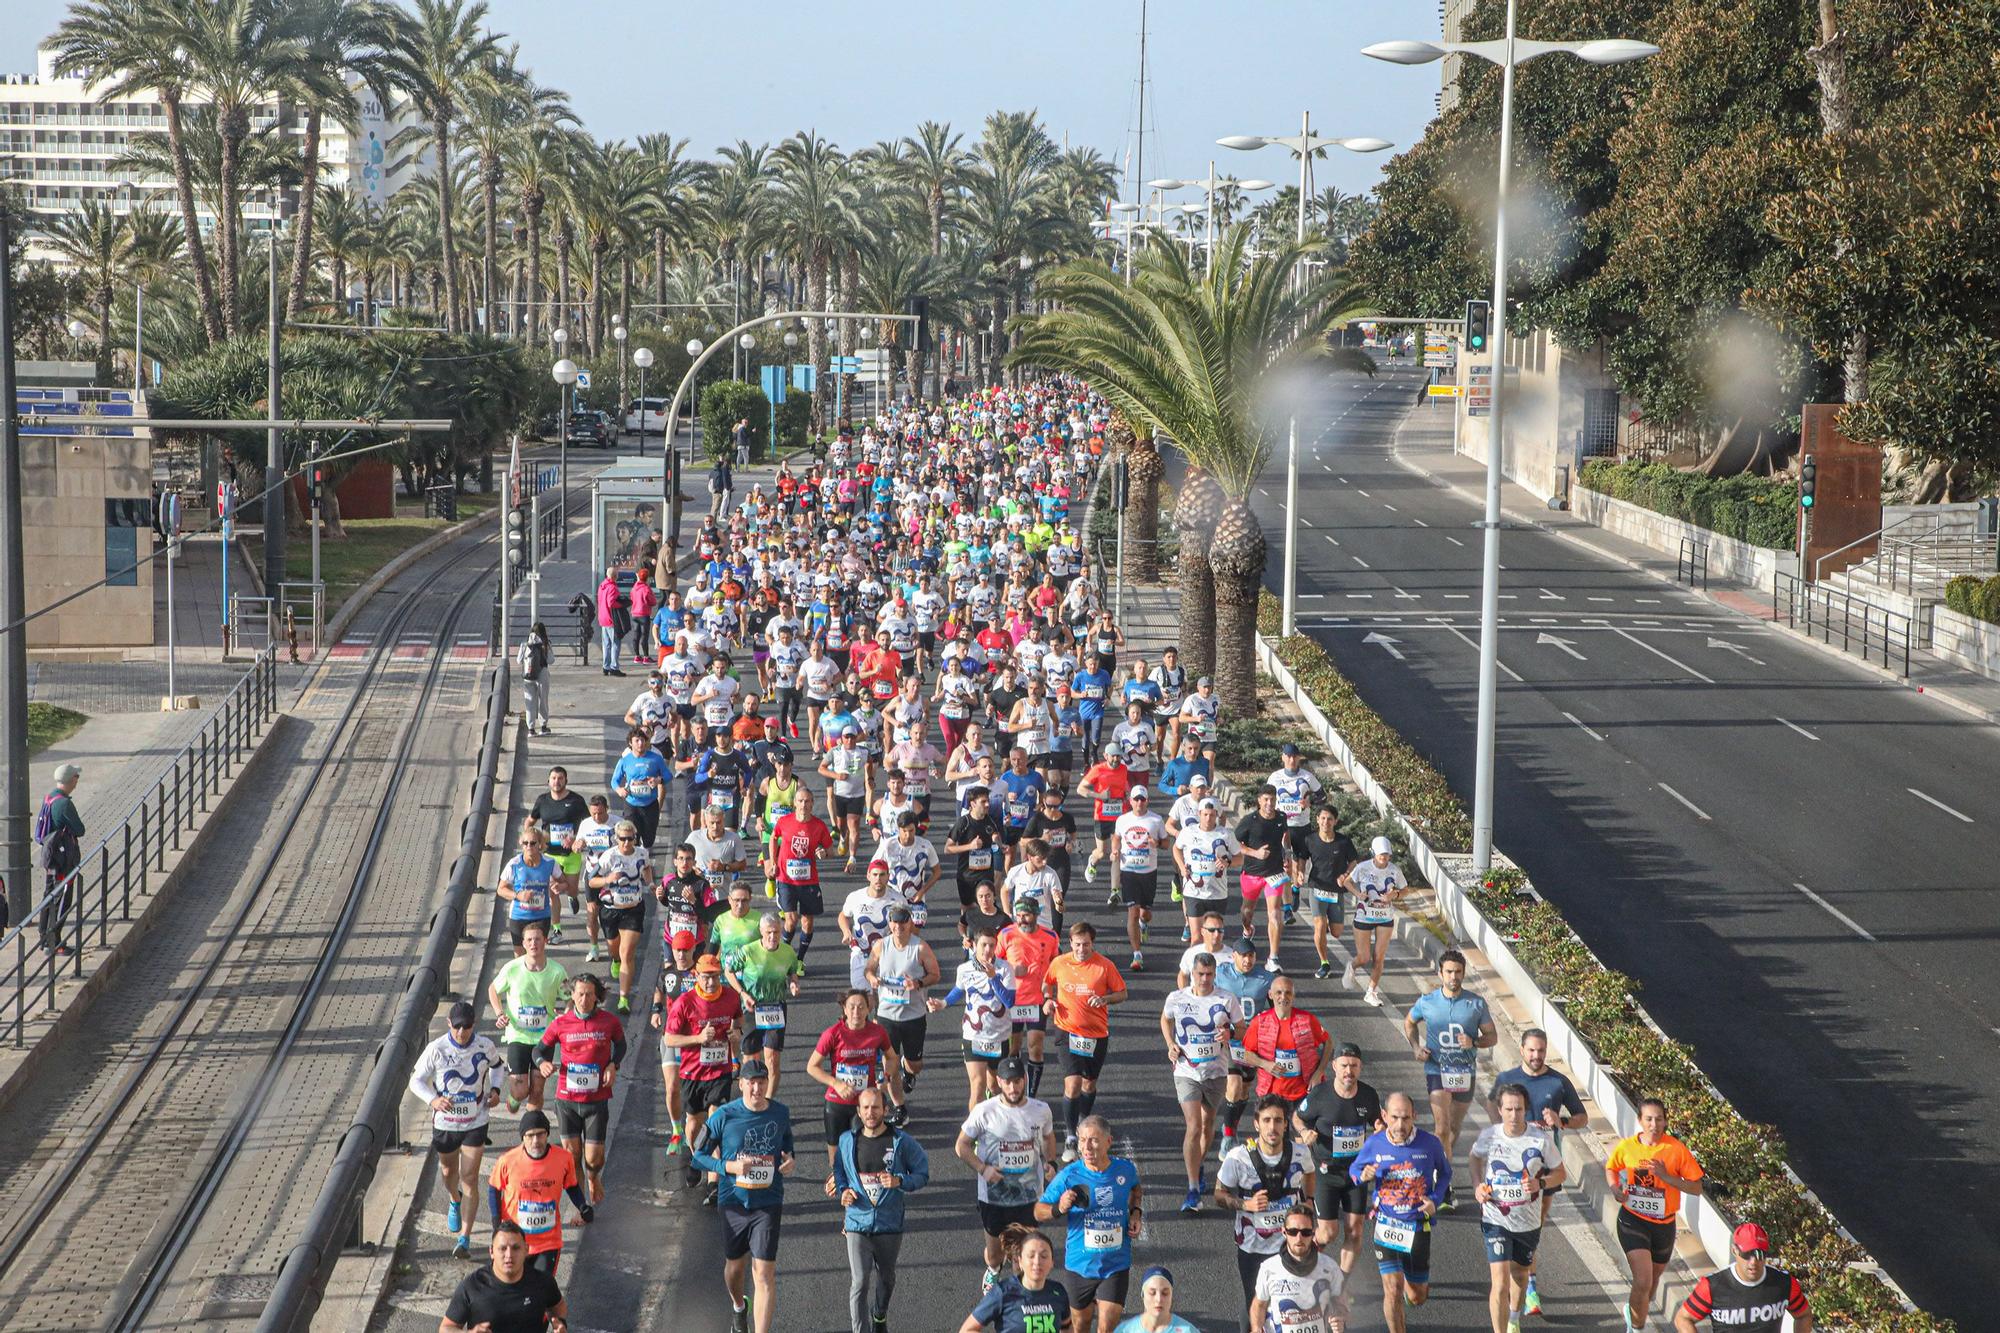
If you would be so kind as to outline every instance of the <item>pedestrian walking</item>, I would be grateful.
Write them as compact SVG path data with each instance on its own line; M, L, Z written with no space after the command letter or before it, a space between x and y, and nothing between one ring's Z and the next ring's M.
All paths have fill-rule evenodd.
M81 863L81 841L86 828L72 798L82 776L82 767L74 763L64 763L55 768L53 789L45 796L33 829L45 874L45 903L39 920L40 946L58 956L67 956L72 950L62 942L63 927L75 892L71 876Z
M732 431L732 444L735 461L737 466L747 466L749 462L750 440L751 434L748 416L739 419Z
M617 582L615 567L608 567L596 593L596 612L600 635L601 665L604 674L618 676L625 674L619 668L619 650L622 633L619 627L619 612L625 609L625 597Z
M651 659L654 655L651 633L654 614L658 608L658 593L652 581L653 571L649 564L640 564L630 596L630 614L633 626L632 652L635 659Z
M711 498L710 516L719 518L727 514L730 508L733 489L733 472L729 454L717 454L713 460L708 485ZM741 433L747 430L747 419L738 423L736 430Z
M550 734L548 704L548 680L552 653L547 631L543 622L535 621L519 651L517 665L522 681L523 715L530 734Z

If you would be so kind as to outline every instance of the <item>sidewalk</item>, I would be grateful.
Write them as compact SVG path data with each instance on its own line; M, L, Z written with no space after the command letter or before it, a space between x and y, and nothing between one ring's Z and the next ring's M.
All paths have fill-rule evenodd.
M1983 721L2000 722L2000 683L1947 662L1925 649L1912 648L1907 679L1775 622L1772 595L1750 584L1719 578L1709 580L1705 588L1687 590L1731 613L1764 622L1773 629L1869 673L1915 690ZM1577 545L1592 554L1677 587L1675 560L1649 548L1609 533L1565 511L1549 509L1543 500L1509 480L1502 480L1502 518L1511 525L1533 529ZM1455 491L1483 509L1486 480L1485 463L1453 451L1451 413L1444 409L1417 403L1396 430L1391 452L1403 465Z

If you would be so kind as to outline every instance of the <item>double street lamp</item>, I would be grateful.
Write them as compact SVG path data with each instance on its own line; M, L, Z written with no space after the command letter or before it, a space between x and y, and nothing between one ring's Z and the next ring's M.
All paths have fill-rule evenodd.
M556 361L551 372L559 387L558 431L559 435L559 557L568 560L567 489L567 441L571 426L574 387L579 375L578 364L565 356ZM567 337L566 331L559 327L551 335L560 354Z
M1202 188L1205 192L1205 205L1180 205L1183 214L1206 213L1206 222L1204 240L1204 251L1212 256L1214 244L1214 229L1217 210L1216 197L1219 188L1232 182L1218 180L1215 169L1215 162L1211 158L1207 177L1191 179L1160 179L1146 183L1148 187L1166 192L1186 188ZM1233 182L1236 190L1246 193L1274 188L1274 182L1258 179Z
M1484 873L1491 865L1497 693L1498 590L1505 376L1501 368L1506 338L1507 207L1510 184L1512 103L1516 66L1545 54L1562 52L1598 66L1623 63L1658 54L1658 46L1626 38L1573 42L1525 40L1516 37L1516 0L1508 0L1503 39L1474 42L1389 41L1363 48L1363 54L1389 62L1410 65L1428 64L1453 53L1476 56L1501 66L1502 78L1491 316L1494 359L1488 432L1479 659L1476 769L1473 820L1474 871ZM1291 597L1288 561L1287 600Z
M1378 152L1393 146L1389 141L1367 136L1330 137L1312 134L1309 111L1303 114L1301 134L1294 136L1233 135L1216 140L1220 146L1243 151L1252 151L1274 145L1286 147L1297 154L1300 166L1296 212L1296 240L1304 242L1310 185L1310 161L1315 154L1333 146L1359 153ZM1295 632L1297 579L1299 442L1298 421L1295 408L1289 421L1286 480L1285 526L1281 633L1287 636Z

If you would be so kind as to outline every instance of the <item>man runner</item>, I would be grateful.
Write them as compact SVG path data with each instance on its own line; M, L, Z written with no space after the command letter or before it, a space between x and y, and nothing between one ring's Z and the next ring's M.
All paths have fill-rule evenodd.
M450 1009L448 1031L428 1045L420 1055L408 1085L413 1096L430 1107L433 1118L432 1150L438 1155L441 1182L449 1201L446 1209L447 1230L454 1236L453 1255L461 1258L470 1256L470 1238L478 1203L481 1159L489 1141L489 1111L499 1101L503 1063L492 1039L476 1033L476 1009L461 1000Z
M961 1128L953 1151L977 1177L976 1197L983 1235L985 1271L982 1292L999 1280L1003 1254L1003 1238L1009 1227L1034 1224L1036 1199L1056 1169L1057 1142L1053 1114L1047 1104L1029 1095L1026 1065L1018 1056L1003 1057L995 1071L999 1093L972 1108Z
M768 1097L768 1072L759 1060L747 1059L738 1073L742 1096L715 1109L705 1122L703 1138L693 1157L697 1165L721 1176L718 1212L724 1228L725 1287L732 1306L732 1333L748 1333L754 1316L755 1333L770 1333L775 1315L776 1261L783 1215L783 1182L795 1167L793 1132L788 1108ZM746 1267L755 1295L745 1292Z

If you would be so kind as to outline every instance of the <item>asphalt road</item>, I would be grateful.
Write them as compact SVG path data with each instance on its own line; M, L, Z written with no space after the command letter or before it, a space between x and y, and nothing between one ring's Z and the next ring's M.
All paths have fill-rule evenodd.
M1989 1275L2000 1270L2000 1213L1996 1213L2000 1005L1990 985L2000 913L1992 872L2000 803L1995 730L1751 620L1540 531L1503 531L1496 845L1522 864L1604 960L1639 979L1645 1005L1746 1114L1783 1130L1797 1170L1922 1305L1971 1327L1983 1323ZM1476 506L1395 459L1391 439L1421 379L1407 371L1329 382L1302 431L1298 624L1325 645L1367 699L1469 797L1473 789L1480 557ZM1252 497L1272 540L1269 587L1280 588L1285 459L1277 457ZM1909 1226L1918 1192L1927 1226Z

